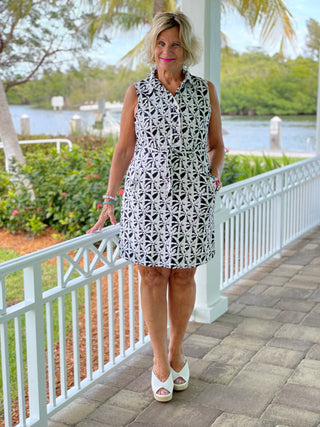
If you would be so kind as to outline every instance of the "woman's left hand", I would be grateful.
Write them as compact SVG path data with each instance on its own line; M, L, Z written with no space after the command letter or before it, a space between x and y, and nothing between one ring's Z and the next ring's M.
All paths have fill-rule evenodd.
M97 231L101 231L107 219L109 218L112 224L116 226L116 219L114 215L114 205L112 204L108 204L104 205L100 215L96 224L87 231L87 235L93 233Z

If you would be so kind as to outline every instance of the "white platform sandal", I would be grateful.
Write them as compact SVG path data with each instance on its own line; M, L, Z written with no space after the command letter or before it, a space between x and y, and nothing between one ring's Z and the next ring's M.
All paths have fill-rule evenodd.
M165 382L161 382L154 373L152 370L152 374L151 385L155 400L162 402L167 402L171 400L172 399L173 387L173 380L171 372L170 373L166 381ZM164 389L168 391L168 394L162 394L158 393L160 389Z
M173 381L174 390L179 391L185 390L188 386L189 382L190 374L188 363L188 361L186 361L186 362L182 369L178 372L176 372L171 366L171 369ZM184 382L180 384L179 383L175 383L175 380L179 378L183 378Z

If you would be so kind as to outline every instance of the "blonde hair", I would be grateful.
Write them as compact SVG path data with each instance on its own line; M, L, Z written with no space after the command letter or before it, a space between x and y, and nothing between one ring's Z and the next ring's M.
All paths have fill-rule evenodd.
M154 52L158 36L163 31L175 27L179 27L179 35L181 44L184 49L184 65L187 67L198 63L201 55L201 45L194 33L190 22L187 16L181 12L171 13L173 12L161 12L156 14L152 21L150 29L146 37L146 49L145 58L148 63L154 65L155 63Z

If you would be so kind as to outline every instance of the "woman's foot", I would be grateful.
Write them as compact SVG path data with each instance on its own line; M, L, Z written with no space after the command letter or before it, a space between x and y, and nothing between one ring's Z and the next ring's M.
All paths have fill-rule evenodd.
M178 371L174 370L171 366L171 370L173 379L174 390L180 391L184 390L188 387L190 375L188 361L186 361L183 367Z
M159 382L164 384L168 381L169 376L172 377L171 370L170 365L169 367L168 361L158 361L155 357L154 361L153 370L152 372ZM157 395L163 396L167 396L170 395L170 391L172 393L172 389L171 391L162 386L156 390L152 391L156 391Z
M152 370L152 377L151 381L152 389L154 396L154 397L157 401L164 402L170 401L172 398L173 387L174 387L172 375L171 370L167 378L163 381L160 380Z
M183 351L180 351L174 355L169 355L170 364L171 370L173 374L174 390L183 390L188 387L189 375L189 369L187 360L184 355Z

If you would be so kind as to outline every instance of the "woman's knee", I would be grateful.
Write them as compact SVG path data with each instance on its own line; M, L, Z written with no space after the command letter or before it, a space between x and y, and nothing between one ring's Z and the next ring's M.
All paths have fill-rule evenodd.
M194 283L194 278L196 270L196 268L186 268L182 269L173 269L171 272L170 279L170 283L178 284L184 286L193 285Z
M145 285L153 286L162 284L165 285L167 284L170 276L170 269L162 267L148 267L139 265L138 268L140 276L141 276L142 282Z

